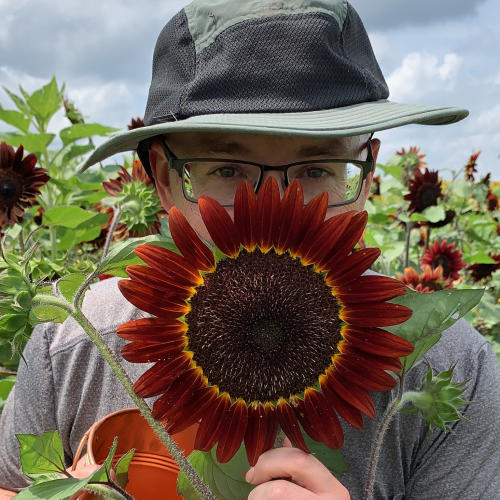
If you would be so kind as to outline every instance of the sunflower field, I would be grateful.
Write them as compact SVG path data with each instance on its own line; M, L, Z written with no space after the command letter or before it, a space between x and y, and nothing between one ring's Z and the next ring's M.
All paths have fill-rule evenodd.
M108 136L117 129L90 122L65 96L65 88L53 80L29 95L20 85L16 92L4 88L12 102L11 110L0 107L0 219L0 409L14 383L23 348L36 324L46 321L63 321L66 317L60 309L37 305L34 299L37 293L51 290L57 280L59 290L65 297L80 300L75 294L82 285L114 276L127 277L125 266L142 263L132 252L137 245L146 242L161 243L162 236L168 235L167 218L154 188L135 153L123 158L121 164L109 162L81 173L79 169L86 155L93 150L95 138ZM368 224L358 247L380 247L382 254L372 269L386 275L397 278L414 290L429 294L445 289L482 288L486 291L479 305L467 314L466 319L491 342L500 360L500 182L489 174L479 177L476 166L481 161L480 150L473 154L453 171L438 171L424 162L425 156L416 146L396 152L384 165L379 163L367 204ZM68 124L56 134L48 132L50 121L62 107ZM142 119L131 119L128 129L142 127Z

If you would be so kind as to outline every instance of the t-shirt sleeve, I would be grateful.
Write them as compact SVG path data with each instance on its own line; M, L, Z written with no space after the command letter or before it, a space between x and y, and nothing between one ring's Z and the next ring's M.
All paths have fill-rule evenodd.
M7 400L0 418L0 488L16 491L29 485L29 480L23 475L20 464L19 447L16 434L20 433L37 435L49 430L58 429L55 417L55 400L54 385L51 362L48 351L49 342L48 338L49 332L57 326L48 322L35 327L24 351L24 357L26 363L21 359L18 370L16 382Z
M477 352L467 357L467 364L456 368L457 381L469 380L463 398L471 403L461 412L467 420L461 420L450 425L451 431L447 432L434 429L424 433L413 467L410 481L406 486L405 498L409 500L460 499L494 500L500 498L500 378L496 358L489 343L484 342Z

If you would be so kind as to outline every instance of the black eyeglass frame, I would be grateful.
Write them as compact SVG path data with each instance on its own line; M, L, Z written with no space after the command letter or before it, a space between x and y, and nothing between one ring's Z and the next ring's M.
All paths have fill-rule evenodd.
M301 161L283 165L271 166L248 161L240 160L217 158L177 158L168 147L163 136L160 141L163 151L168 162L169 167L176 171L181 179L183 179L183 170L186 163L199 161L215 163L226 162L237 164L241 164L252 165L260 168L260 173L259 178L254 190L256 194L261 186L264 172L269 171L279 171L284 173L285 188L289 186L288 169L293 166L302 165L319 164L328 162L339 163L351 163L360 166L362 170L362 179L354 198L350 200L338 203L329 204L328 207L332 207L348 205L354 203L359 197L364 182L369 173L374 170L374 161L371 143L372 134L366 145L368 151L366 160L340 159L339 158ZM183 193L186 200L197 204L197 200L191 199L187 196L183 184ZM231 204L224 204L221 206L234 206Z

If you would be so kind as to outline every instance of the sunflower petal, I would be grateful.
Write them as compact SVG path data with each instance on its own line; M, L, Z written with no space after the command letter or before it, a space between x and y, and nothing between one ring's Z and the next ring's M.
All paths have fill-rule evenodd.
M253 403L248 408L248 420L247 427L244 438L246 453L249 464L252 466L257 462L259 456L263 453L266 442L267 430L269 423L264 406L260 403Z
M198 204L203 221L214 243L222 252L231 257L235 257L239 254L240 246L240 242L233 222L227 211L215 200L209 197L203 196L198 200Z
M358 358L348 355L341 354L334 357L334 364L345 377L361 387L371 391L384 392L392 389L397 384L397 380L391 375L385 371L380 369L376 366L372 366L368 367L361 364Z
M152 414L153 418L158 419L167 419L181 409L192 397L194 392L202 386L203 380L202 371L200 367L193 367L184 372L176 378L161 397L157 399L153 405Z
M189 306L185 299L176 296L175 294L156 291L130 280L123 279L118 282L118 286L122 294L127 300L140 309L156 316L177 317L185 315L189 310Z
M298 249L304 239L315 233L325 218L328 206L328 193L321 193L308 202L306 206L304 207L300 223L300 229L295 236L295 241L290 242L290 253L292 257L296 257Z
M262 453L272 448L275 442L279 426L279 424L276 410L273 404L267 401L264 406L265 413L267 421L266 436Z
M248 181L239 184L237 190L234 201L234 223L239 235L239 240L244 248L250 252L254 250L257 243L255 231L255 226L256 206L257 202L254 190L252 186Z
M314 440L320 442L322 441L320 434L315 427L309 420L306 413L305 404L304 400L297 396L292 396L292 406L299 421L302 427L309 436Z
M326 277L326 282L328 286L343 286L355 279L369 269L379 256L381 252L379 248L366 248L355 252L342 261L337 263L330 269Z
M414 345L405 339L379 328L360 328L349 325L345 325L342 330L342 335L347 341L358 349L371 354L384 356L397 357L406 356L412 353L414 349Z
M298 180L294 179L290 185L286 189L282 199L279 211L279 222L275 237L274 246L277 253L281 254L287 250L292 242L296 241L296 236L300 228L304 201L302 187Z
M207 411L207 415L203 417L197 432L194 445L194 449L202 451L207 451L211 449L219 439L219 437L224 430L222 425L228 410L231 405L231 401L229 396L227 393L223 393L215 400Z
M273 245L274 235L278 229L278 222L280 203L280 196L278 184L274 177L268 177L260 189L257 197L256 214L257 214L255 222L257 244L264 254L271 249Z
M203 243L189 223L186 218L176 207L172 207L169 212L169 226L172 237L175 243L185 258L199 269L203 271L207 271L212 272L215 268L215 260L212 251Z
M339 244L334 247L330 252L325 255L324 259L320 262L320 266L325 269L331 268L336 262L341 261L349 254L361 238L367 222L368 215L366 211L364 211L354 215L348 227L344 232L344 235L338 240Z
M130 321L117 327L116 334L122 338L128 340L133 340L147 342L161 342L165 340L172 340L180 337L186 333L188 328L186 323L176 319L168 319L150 318L148 317Z
M164 277L147 266L139 265L128 265L126 269L127 274L133 282L138 283L155 290L169 294L173 294L186 300L194 294L195 290L194 288L180 285L173 280Z
M380 302L392 299L398 296L407 294L406 287L401 281L388 277L376 275L362 276L346 285L333 289L333 294L345 304L353 304L363 302Z
M290 405L284 398L280 398L277 405L277 415L279 424L286 435L294 446L302 450L307 453L309 453L309 451L302 435L300 427L298 423L297 418L293 409Z
M240 398L232 404L228 411L223 425L224 431L219 439L216 452L216 456L219 463L225 463L229 461L239 449L243 440L247 428L248 414L247 407L245 401Z
M212 404L218 396L218 389L214 386L207 387L202 387L194 392L191 399L173 415L170 416L164 423L166 430L171 434L175 434L181 432L199 421L205 414L207 410Z
M121 353L123 358L130 362L143 363L152 362L172 358L183 350L187 345L187 337L181 337L180 339L176 339L168 342L154 343L135 341L129 343L121 348Z
M318 390L311 388L307 388L304 397L305 409L308 420L312 423L319 434L322 442L332 449L338 449L342 447L344 441L342 428L336 414L331 408L324 396Z
M343 307L339 315L342 320L352 325L364 327L381 327L399 324L404 322L411 317L412 310L407 307L402 305L382 302L383 303L350 304Z
M179 285L190 287L192 286L196 287L203 283L203 279L199 271L182 256L168 249L150 244L143 244L136 247L134 251L141 259L157 272L166 278L171 280Z
M174 379L186 371L190 365L192 356L188 352L182 351L174 357L170 359L160 360L140 376L134 384L134 390L137 395L141 397L152 397L163 393L170 385Z
M370 395L364 387L351 383L350 379L342 375L341 371L333 367L328 369L326 375L326 382L329 388L345 401L362 412L370 418L374 419L376 414L373 401Z
M349 355L357 359L359 363L365 365L369 368L370 366L377 367L384 370L390 370L398 373L401 370L402 366L401 362L398 357L390 357L374 355L370 354L358 349L347 341L341 341L338 346L339 350L344 355Z
M345 421L356 429L361 429L363 425L363 419L361 411L348 403L335 392L330 386L327 381L327 377L324 375L320 375L320 386L324 396L333 409L334 408Z

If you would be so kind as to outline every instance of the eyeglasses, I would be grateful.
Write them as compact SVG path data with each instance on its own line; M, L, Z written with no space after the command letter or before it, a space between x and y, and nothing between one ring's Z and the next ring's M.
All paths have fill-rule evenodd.
M374 162L370 139L366 145L368 152L366 160L339 159L341 158L302 161L278 166L261 165L257 163L239 160L210 158L177 158L170 150L162 137L161 144L170 168L176 171L182 180L183 194L188 201L196 203L201 196L209 196L215 199L223 206L232 206L238 185L245 180L249 181L257 194L263 180L264 172L271 171L283 172L285 188L295 179L301 182L305 204L322 192L328 193L328 207L347 205L356 201L360 195L363 182L374 167Z

